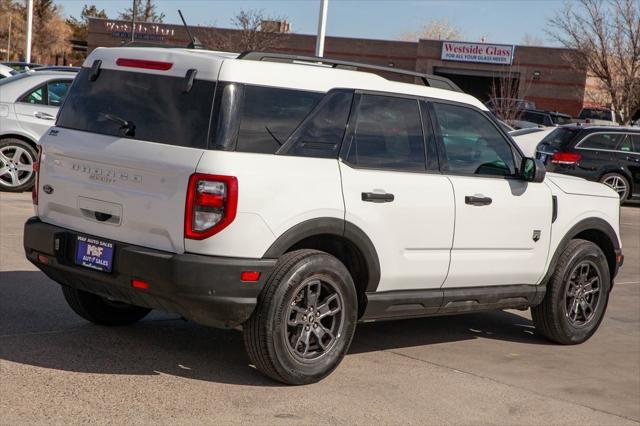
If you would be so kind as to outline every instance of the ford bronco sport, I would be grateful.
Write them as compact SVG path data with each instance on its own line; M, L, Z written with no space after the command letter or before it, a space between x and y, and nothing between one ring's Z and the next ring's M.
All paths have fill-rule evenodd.
M386 68L420 84L393 82L364 69L377 67L322 59L250 52L242 55L174 48L124 47L94 49L76 78L55 124L43 137L34 200L36 216L25 223L24 244L27 258L61 286L67 302L78 315L96 324L114 326L134 323L153 309L164 310L205 325L242 329L249 358L256 368L273 379L294 385L319 381L335 369L349 349L357 322L530 307L536 331L557 343L574 344L584 342L596 331L603 317L614 278L623 260L618 232L619 196L607 186L568 176L547 174L539 161L525 157L482 104L442 78Z

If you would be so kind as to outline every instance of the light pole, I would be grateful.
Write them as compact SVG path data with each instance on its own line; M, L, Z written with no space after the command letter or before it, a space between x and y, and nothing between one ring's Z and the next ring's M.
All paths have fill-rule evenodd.
M32 37L33 15L33 0L27 0L27 28L26 37L25 56L25 60L27 63L31 63L31 51Z
M136 8L136 0L133 0L132 13L131 32L131 42L134 42L135 40L135 28Z
M328 4L328 0L320 0L321 3L320 6L318 28L316 43L315 55L318 57L322 57L324 53L324 45L326 29L326 23Z

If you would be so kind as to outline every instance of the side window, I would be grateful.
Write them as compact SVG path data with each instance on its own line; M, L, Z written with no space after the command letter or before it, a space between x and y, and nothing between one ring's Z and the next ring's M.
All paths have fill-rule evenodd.
M241 109L241 115L236 150L243 152L268 153L275 153L297 127L312 110L324 95L324 93L254 86L245 86Z
M71 80L61 80L59 81L52 81L47 84L47 89L48 105L57 107L61 106L71 84Z
M440 133L444 146L449 171L454 173L486 175L510 176L515 174L515 169L512 148L495 126L485 115L473 109L456 105L433 103Z
M636 134L634 135L630 135L629 138L631 140L632 144L632 152L640 154L640 134Z
M417 100L375 95L361 95L357 112L357 117L351 144L347 157L348 162L358 166L377 169L402 170L426 170L425 150L419 106Z
M597 134L592 134L586 137L583 141L578 144L577 148L600 149L615 150L617 145L621 141L624 134L618 133L595 133Z
M18 101L32 104L37 104L46 105L46 99L44 99L45 95L45 85L38 87L25 95Z
M290 155L323 158L337 158L348 120L353 97L353 91L337 90L328 93L315 110L302 124L291 137L291 148L286 152Z

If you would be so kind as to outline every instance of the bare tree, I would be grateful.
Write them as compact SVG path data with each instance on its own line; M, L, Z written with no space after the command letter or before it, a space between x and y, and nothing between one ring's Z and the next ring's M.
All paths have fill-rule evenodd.
M460 29L445 19L440 20L434 19L417 31L408 32L401 35L399 39L406 41L417 41L420 39L447 40L460 40L463 38L463 34Z
M223 29L219 29L212 33L200 31L196 31L197 36L208 47L212 49L239 52L251 50L256 51L265 51L281 46L288 38L287 34L289 29L286 17L267 15L261 10L249 9L238 12L231 20L233 30Z
M157 5L151 0L145 0L144 5L142 0L138 0L135 4L136 8L135 13L136 22L163 23L166 14L157 11ZM132 21L133 8L130 7L119 13L118 19L128 21Z
M522 38L521 41L521 45L526 46L544 46L544 42L542 38L541 37L532 35L528 33L525 33Z
M551 20L549 34L567 48L574 49L576 53L569 59L578 67L586 67L588 74L596 79L607 93L618 122L627 124L640 109L640 1L636 0L578 0L574 2L568 2L563 10Z
M524 99L530 91L532 79L528 79L527 76L518 65L513 65L495 77L492 82L490 96L493 103L493 113L504 121L519 120L523 112L523 107L521 99Z

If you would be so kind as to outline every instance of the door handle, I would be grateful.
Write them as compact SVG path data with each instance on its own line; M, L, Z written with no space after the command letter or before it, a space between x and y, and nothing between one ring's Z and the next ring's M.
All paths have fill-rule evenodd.
M55 118L55 117L47 113L41 112L37 112L33 114L37 118L47 120L54 120Z
M632 156L628 156L625 158L629 161L637 162L640 163L640 158L637 158Z
M492 203L492 199L490 197L478 196L465 196L465 203L469 205L480 206L489 205Z
M362 201L372 202L377 203L381 203L390 202L394 201L394 194L386 193L362 192L361 197Z

